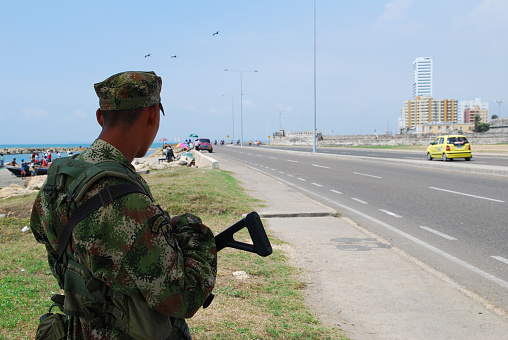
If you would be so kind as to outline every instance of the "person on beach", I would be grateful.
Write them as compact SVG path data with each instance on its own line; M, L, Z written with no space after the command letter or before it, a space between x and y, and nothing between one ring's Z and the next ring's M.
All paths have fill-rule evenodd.
M24 180L26 179L26 170L27 172L29 168L27 164L27 163L24 162L24 159L21 159L21 165L20 163L21 171L21 179Z
M43 158L41 166L46 167L48 166L47 156L43 156L45 157Z
M11 166L16 166L17 165L16 160L16 158L13 158L13 159L10 163Z
M147 184L135 171L132 162L135 157L143 157L153 142L159 128L162 108L160 97L162 79L153 72L128 71L116 74L94 85L100 107L96 112L96 118L103 130L90 147L73 159L64 158L54 161L48 172L48 179L35 200L30 221L30 226L36 240L46 246L49 265L65 295L65 312L69 318L65 328L73 339L192 339L184 318L191 318L203 304L215 285L217 269L217 252L213 232L203 224L200 218L189 213L171 218L154 200ZM107 175L88 180L77 171L79 165L90 170L108 169ZM76 223L73 229L62 232L69 219ZM68 234L59 247L58 235ZM60 188L60 178L66 178L64 188ZM97 207L91 211L87 206Z
M31 156L32 160L32 164L33 163L35 162L35 158L36 154L35 151L34 151Z
M4 167L4 157L3 153L0 153L0 167Z

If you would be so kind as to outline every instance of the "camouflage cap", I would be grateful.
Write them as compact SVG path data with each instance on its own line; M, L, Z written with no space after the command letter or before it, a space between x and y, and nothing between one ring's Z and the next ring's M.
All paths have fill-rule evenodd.
M161 103L160 94L163 80L152 71L148 72L138 71L128 71L116 74L99 83L94 84L95 91L99 99L99 103L101 110L109 111L141 108L150 107L159 104L162 111L164 113Z

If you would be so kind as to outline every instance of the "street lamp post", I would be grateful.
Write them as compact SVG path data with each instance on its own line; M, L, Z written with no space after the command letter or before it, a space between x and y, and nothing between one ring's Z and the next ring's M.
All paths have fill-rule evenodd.
M498 103L499 107L498 116L498 118L501 118L500 111L501 104L505 102L504 101L500 101L496 100L495 102Z
M314 114L313 135L313 153L316 153L316 141L317 137L316 116L316 0L314 0Z
M277 105L279 106L274 106L274 108L277 108L279 112L279 120L280 130L282 130L281 115L281 107L287 108L289 106L285 105Z
M230 95L232 99L232 129L233 127L232 131L232 135L233 143L235 142L234 127L234 96L232 95ZM224 93L222 96L226 96Z
M240 75L240 96L241 116L241 146L243 146L243 86L242 73L245 72L258 72L258 70L248 71L232 70L226 69L223 71L229 71L238 72Z

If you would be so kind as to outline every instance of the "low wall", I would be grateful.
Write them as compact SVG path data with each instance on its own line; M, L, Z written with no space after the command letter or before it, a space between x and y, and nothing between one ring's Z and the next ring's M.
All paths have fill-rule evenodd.
M394 135L381 134L377 135L318 135L316 146L348 146L371 145L427 145L436 138L439 134L418 135L414 134ZM473 144L481 145L492 144L508 144L508 133L504 133L494 128L494 132L478 133L466 133L468 140ZM302 135L298 133L290 132L286 132L286 135L275 138L271 141L270 145L312 145L313 141L313 135Z
M213 158L199 151L194 150L190 150L195 159L195 165L199 168L207 168L218 169L219 167L219 162Z

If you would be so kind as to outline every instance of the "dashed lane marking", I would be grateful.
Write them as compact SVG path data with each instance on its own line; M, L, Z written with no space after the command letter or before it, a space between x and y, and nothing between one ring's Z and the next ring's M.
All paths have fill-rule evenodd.
M424 226L420 226L420 228L430 232L447 239L450 240L457 240L457 239L444 233L438 231L434 229Z
M352 200L356 201L363 204L368 204L368 203L364 201L357 198L352 198Z
M505 258L500 256L490 256L493 258L502 262L506 264L508 264L508 259Z
M330 167L318 165L316 164L312 164L312 166L317 167L328 169L330 169Z
M475 195L458 192L444 189L432 187L428 187L431 189L457 194L466 196L476 198L493 201L495 202L504 203L505 201L489 198Z
M403 217L392 212L388 211L384 209L379 209L380 211L385 213L391 216L399 218L401 218Z
M343 193L335 190L330 190L330 191L338 194L342 194Z
M364 176L376 178L381 179L382 177L377 176L373 175L365 174L364 173L352 172L355 174Z
M310 183L313 185L320 187L322 187L322 185L317 183Z

